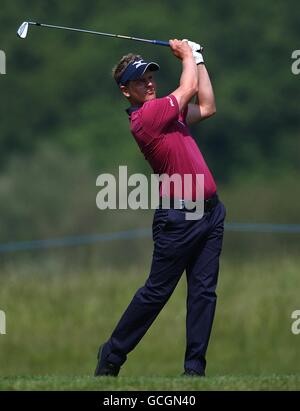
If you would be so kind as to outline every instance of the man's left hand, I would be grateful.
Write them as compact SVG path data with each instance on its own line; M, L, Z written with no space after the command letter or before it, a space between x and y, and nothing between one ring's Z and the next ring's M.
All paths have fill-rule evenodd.
M204 63L204 61L203 56L201 52L202 48L198 43L191 41L188 40L188 39L184 39L181 41L186 41L189 45L192 50L194 59L197 65L203 63Z

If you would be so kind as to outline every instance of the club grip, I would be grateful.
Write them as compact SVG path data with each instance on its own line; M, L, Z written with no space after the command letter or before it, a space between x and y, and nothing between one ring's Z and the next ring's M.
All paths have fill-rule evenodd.
M169 42L157 40L155 40L155 43L156 45L167 46L169 47L170 46Z

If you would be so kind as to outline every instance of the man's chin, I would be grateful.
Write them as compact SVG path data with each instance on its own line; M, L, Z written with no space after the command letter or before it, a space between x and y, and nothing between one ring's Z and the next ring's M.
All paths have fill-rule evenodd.
M156 93L150 93L152 94L147 94L145 98L145 101L149 101L156 98Z

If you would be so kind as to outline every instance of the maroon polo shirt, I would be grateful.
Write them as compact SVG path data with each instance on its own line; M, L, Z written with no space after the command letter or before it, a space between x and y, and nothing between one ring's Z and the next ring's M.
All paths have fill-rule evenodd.
M166 97L154 99L145 103L139 107L132 107L128 109L131 131L142 152L152 168L155 174L166 174L170 176L174 174L180 174L184 183L184 175L188 174L192 176L191 185L191 189L186 191L192 191L192 199L196 201L196 174L204 174L204 198L206 199L212 196L216 191L216 185L209 169L195 141L191 135L189 128L186 123L187 108L184 113L179 113L179 106L175 96L171 95ZM183 183L179 190L171 185L170 197L190 199L183 196ZM160 195L164 196L163 188L160 185Z

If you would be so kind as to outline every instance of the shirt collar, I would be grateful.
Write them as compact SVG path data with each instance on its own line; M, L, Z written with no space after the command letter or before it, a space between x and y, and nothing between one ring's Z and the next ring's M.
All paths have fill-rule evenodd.
M132 106L128 108L127 107L126 111L129 116L131 116L132 113L140 109L142 106Z

